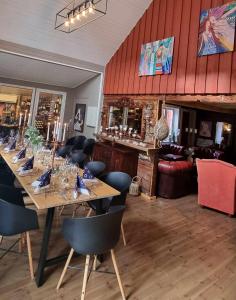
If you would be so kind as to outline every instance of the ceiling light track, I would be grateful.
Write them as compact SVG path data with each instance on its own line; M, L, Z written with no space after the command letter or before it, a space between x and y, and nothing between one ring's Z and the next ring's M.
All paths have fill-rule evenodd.
M55 29L66 33L70 33L75 31L84 26L106 15L107 11L107 6L108 0L73 0L73 1L57 13L55 23Z

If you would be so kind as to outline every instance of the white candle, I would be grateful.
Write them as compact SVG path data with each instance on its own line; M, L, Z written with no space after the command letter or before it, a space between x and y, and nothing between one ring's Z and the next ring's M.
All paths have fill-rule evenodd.
M54 121L53 135L54 140L55 138L55 131L56 125L56 121Z
M57 133L57 141L60 141L61 135L61 133L62 123L58 122Z
M50 127L50 122L48 123L47 134L47 141L49 141Z
M23 113L20 113L19 124L19 128L21 125Z
M67 125L68 124L64 123L64 128L62 142L64 142L65 141L65 137L66 133Z
M24 121L24 125L26 125L27 113L29 111L25 110Z
M28 121L27 125L29 126L30 122L30 118L31 114L29 112L28 117Z

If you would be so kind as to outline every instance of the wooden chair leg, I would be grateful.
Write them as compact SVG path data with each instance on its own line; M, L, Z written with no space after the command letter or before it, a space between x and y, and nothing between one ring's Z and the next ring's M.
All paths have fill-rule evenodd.
M28 251L29 266L30 270L31 279L34 279L34 271L33 266L32 255L31 244L29 232L26 232L27 247Z
M116 261L114 250L111 250L111 255L114 267L118 282L122 296L122 299L125 300L126 300L126 299L123 287L120 276L118 268Z
M72 214L72 218L74 218L78 209L79 209L79 205L76 205L74 209Z
M86 257L85 268L83 281L82 292L81 296L81 300L84 300L85 298L86 288L88 275L89 267L90 255L87 255Z
M97 255L94 256L93 267L93 271L96 271L97 267Z
M68 256L67 260L62 273L58 282L56 289L59 290L60 287L66 272L72 257L74 252L74 250L72 247Z
M126 239L124 231L123 222L121 222L121 229L122 237L124 245L125 247L127 244Z
M86 217L89 217L92 213L92 208L90 208L88 213L87 213Z
M65 207L64 204L61 208L60 213L59 211L59 216L61 216L63 211Z

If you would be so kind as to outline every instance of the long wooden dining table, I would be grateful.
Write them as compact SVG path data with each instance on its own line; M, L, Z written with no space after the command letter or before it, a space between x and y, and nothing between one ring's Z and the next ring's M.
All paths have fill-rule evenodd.
M32 201L38 210L42 210L47 209L45 224L39 259L35 279L37 286L40 287L45 282L44 273L45 268L57 264L63 260L66 259L67 255L58 256L48 259L48 248L52 227L53 220L56 207L78 204L93 200L98 200L104 198L116 196L120 194L120 192L103 182L97 179L97 183L89 185L89 195L80 195L75 199L72 197L65 197L65 194L59 191L59 186L54 186L54 188L37 194L36 195L31 184L45 171L45 166L38 162L35 162L35 167L33 172L28 175L20 176L18 170L21 164L17 163L13 163L13 157L18 152L5 153L2 149L0 153L2 157ZM82 174L82 170L78 169L78 173ZM98 214L101 208L97 207L97 212ZM98 205L101 205L101 201L97 201ZM76 171L74 177L74 181L76 177ZM72 194L72 190L68 192Z

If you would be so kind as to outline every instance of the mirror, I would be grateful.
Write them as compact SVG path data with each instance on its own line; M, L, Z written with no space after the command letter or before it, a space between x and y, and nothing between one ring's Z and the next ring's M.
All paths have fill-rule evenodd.
M112 127L122 125L126 125L129 127L127 128L132 128L137 131L138 135L139 134L141 133L142 117L142 110L141 108L137 108L121 107L110 106L109 109L109 116L108 127Z
M132 128L138 131L136 132L139 134L141 133L142 117L142 109L140 108L125 108L125 109L127 112L127 118L126 116L125 120L127 123L125 125L127 124L129 128Z
M124 120L123 115L124 113L123 108L119 108L114 106L110 106L109 111L109 116L108 127L112 127L122 125L126 125L124 124L123 123L123 118Z

